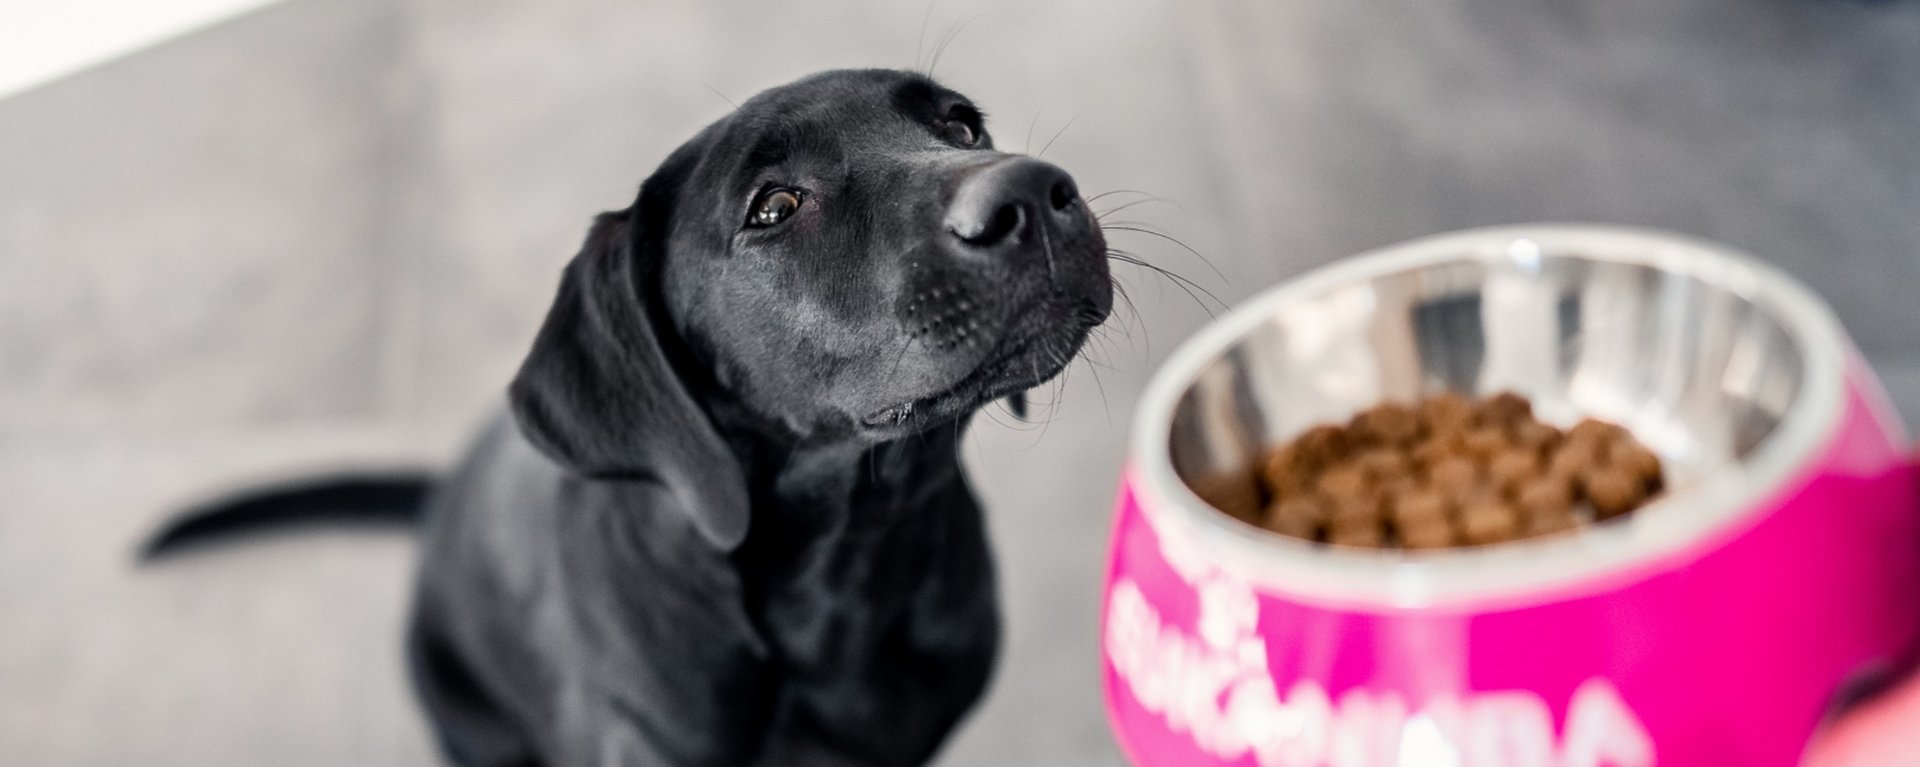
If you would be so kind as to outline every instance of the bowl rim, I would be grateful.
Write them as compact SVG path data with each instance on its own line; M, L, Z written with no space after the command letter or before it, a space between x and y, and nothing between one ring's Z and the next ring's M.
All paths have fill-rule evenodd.
M1663 230L1592 224L1526 224L1469 229L1405 241L1334 262L1266 290L1234 307L1183 343L1156 372L1144 389L1131 435L1130 476L1136 504L1158 531L1187 535L1226 571L1268 590L1307 602L1372 609L1521 607L1594 592L1649 568L1676 565L1708 542L1757 522L1780 504L1768 502L1809 479L1817 457L1839 429L1852 345L1830 307L1800 281L1742 251ZM1530 240L1533 254L1642 265L1699 279L1761 306L1778 320L1804 361L1800 395L1772 433L1735 469L1715 473L1678 497L1693 507L1683 514L1638 513L1626 521L1568 534L1481 547L1425 552L1359 550L1308 543L1263 530L1219 512L1193 494L1174 471L1168 445L1174 409L1201 371L1282 309L1370 279L1447 263L1512 263L1530 250L1511 246ZM1653 513L1676 499L1663 496L1644 509Z

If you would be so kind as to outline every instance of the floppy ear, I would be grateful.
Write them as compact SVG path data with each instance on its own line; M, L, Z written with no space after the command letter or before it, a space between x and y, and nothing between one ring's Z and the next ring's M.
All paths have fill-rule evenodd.
M598 216L583 247L566 268L554 303L509 391L511 410L522 434L545 455L575 472L595 478L652 481L665 486L705 537L724 550L737 546L746 536L750 510L742 472L737 460L688 390L681 343L658 303L657 289L664 232L642 233L650 194L645 188L634 208Z

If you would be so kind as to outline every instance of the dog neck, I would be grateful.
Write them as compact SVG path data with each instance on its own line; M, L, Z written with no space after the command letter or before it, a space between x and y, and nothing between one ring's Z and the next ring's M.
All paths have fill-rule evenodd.
M739 462L755 509L778 509L789 518L802 509L813 516L809 519L787 519L776 524L785 529L797 524L821 530L886 524L925 505L926 499L960 482L959 449L969 418L944 423L918 433L884 441L848 435L829 436L797 435L768 425L756 414L721 391L711 390L701 404ZM761 528L763 521L757 512L752 527Z

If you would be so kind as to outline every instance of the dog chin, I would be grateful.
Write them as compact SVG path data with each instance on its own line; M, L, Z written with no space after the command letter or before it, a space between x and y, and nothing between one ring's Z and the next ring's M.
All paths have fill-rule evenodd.
M871 432L897 435L925 429L960 418L995 400L1028 390L1053 378L1063 371L1102 317L1062 324L1044 332L1006 341L958 381L935 394L901 402L873 411L862 418L862 426Z

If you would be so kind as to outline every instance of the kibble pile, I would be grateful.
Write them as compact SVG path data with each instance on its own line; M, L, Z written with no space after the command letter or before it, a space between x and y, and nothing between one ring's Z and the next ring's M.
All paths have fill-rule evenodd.
M1269 453L1259 471L1258 502L1248 492L1239 502L1216 506L1288 536L1349 546L1424 549L1486 544L1571 530L1587 522L1611 519L1633 511L1662 489L1664 478L1659 458L1620 426L1590 418L1564 432L1533 417L1530 400L1510 392L1476 400L1445 392L1411 406L1389 402L1357 414L1347 425L1318 425Z

